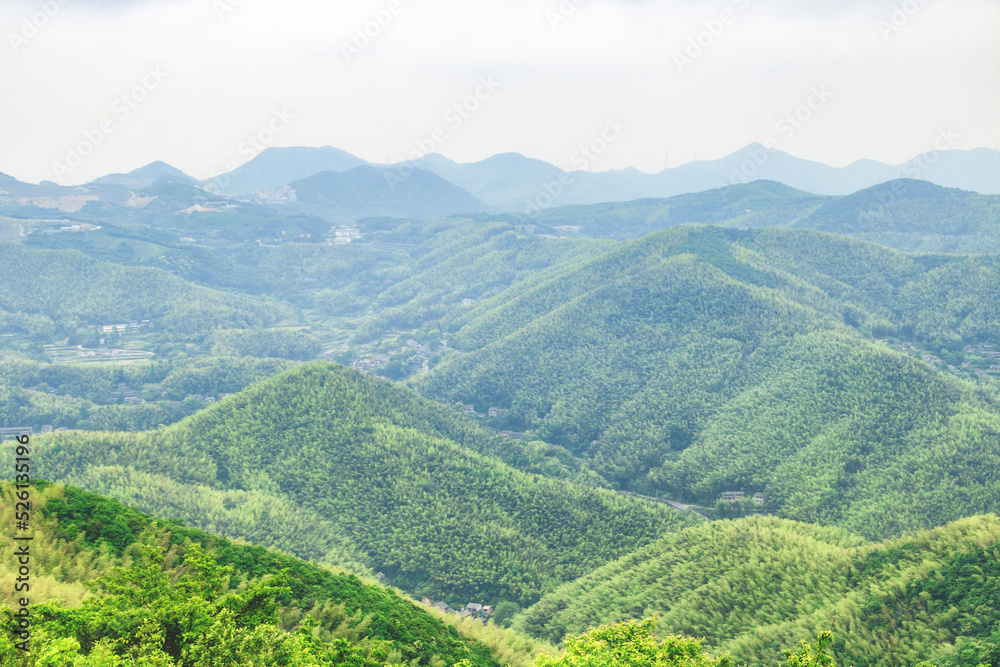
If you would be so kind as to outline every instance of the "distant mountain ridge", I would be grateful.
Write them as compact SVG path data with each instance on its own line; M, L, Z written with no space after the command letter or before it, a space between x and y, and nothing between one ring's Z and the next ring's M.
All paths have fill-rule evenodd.
M1000 194L1000 151L989 149L929 151L897 166L863 158L845 167L833 167L822 163L795 157L785 152L754 143L717 160L697 161L651 174L634 169L601 172L565 171L552 164L515 153L498 154L474 163L458 163L438 154L428 154L419 160L390 166L398 172L415 168L431 172L461 188L498 210L527 213L560 205L597 203L679 195L761 180L772 180L812 194L843 195L899 178L919 179L947 187L955 187L985 194ZM243 172L262 173L262 182L273 188L289 184L276 169L265 177L272 163L294 157L307 161L299 171L304 173L309 162L325 154L331 157L322 170L345 171L368 162L327 146L322 149L268 149L239 169ZM222 190L231 194L245 194L246 188L231 186Z
M296 181L327 171L347 171L370 163L347 152L330 146L318 147L272 147L263 151L248 162L227 173L202 181L202 185L210 189L230 194L246 194L277 189Z
M534 219L539 228L555 233L621 239L635 238L668 227L706 224L745 229L769 227L809 228L861 238L900 249L936 252L980 253L997 251L1000 234L1000 195L985 195L913 179L896 179L842 196L812 195L774 181L763 180L704 192L623 202L559 206L540 212Z
M604 172L565 171L553 164L514 153L501 153L473 163L459 163L433 152L416 161L383 166L402 174L418 169L434 173L498 210L531 214L556 206L667 197L767 179L816 195L845 195L892 180L908 178L985 194L1000 194L1000 151L983 147L970 150L930 150L896 166L865 158L837 168L754 143L719 159L693 162L649 174L633 168ZM379 166L338 148L328 147L270 147L232 171L199 182L167 164L158 161L126 174L113 174L94 180L92 184L146 187L160 180L198 185L220 194L243 195L274 190L325 171L344 172L362 166ZM0 185L9 190L9 184L32 187L15 179L2 178Z
M198 181L179 170L161 161L157 161L125 174L111 174L97 179L90 184L95 185L114 185L129 188L146 188L158 183L179 183L191 185L196 185Z
M899 178L919 179L947 187L956 187L984 194L1000 194L1000 151L989 149L928 151L902 164L892 165L864 158L844 167L834 167L754 143L720 159L694 162L649 175L634 168L601 172L565 171L552 164L515 153L498 154L474 163L459 163L432 152L419 160L389 166L400 173L416 168L432 172L501 211L531 214L554 206L674 196L760 180L772 180L812 194L843 195ZM293 158L305 161L297 173L304 173L313 159L322 162L323 170L345 171L370 162L326 146L321 149L298 148L268 149L239 169L243 173L261 174L256 184L276 188L290 183L279 169L270 166ZM246 194L247 186L230 185L221 189L230 194Z
M427 218L461 214L481 213L489 210L489 206L466 191L431 172L417 169L403 177L390 170L365 165L346 171L324 171L289 184L296 194L295 207L335 221L339 219L350 220L367 216L382 216Z

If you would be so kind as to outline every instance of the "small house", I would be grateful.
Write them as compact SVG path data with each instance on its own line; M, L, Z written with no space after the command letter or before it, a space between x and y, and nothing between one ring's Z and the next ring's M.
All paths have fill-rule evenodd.
M443 602L437 602L432 606L445 613L450 614L454 614L456 613L454 609L450 607L447 603Z
M745 492L732 492L723 492L721 496L722 501L735 502L745 497Z

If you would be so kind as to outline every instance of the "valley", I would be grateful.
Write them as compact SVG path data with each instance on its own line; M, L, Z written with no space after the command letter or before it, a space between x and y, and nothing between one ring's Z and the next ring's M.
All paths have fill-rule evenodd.
M96 184L97 199L50 226L25 218L0 246L0 425L5 435L30 434L35 477L59 524L46 525L45 543L103 574L150 557L138 545L162 545L171 568L198 542L224 567L236 544L315 577L350 577L371 596L389 590L401 609L352 607L336 586L298 606L284 593L267 587L278 633L315 621L314 640L378 664L404 659L419 664L529 664L541 651L598 625L659 616L657 633L703 637L703 649L748 665L778 665L783 651L832 630L831 650L847 665L988 664L998 649L994 560L1000 492L1000 332L997 198L904 179L847 195L814 195L767 180L663 199L553 207L530 220L494 209L438 176L418 177L387 199L359 194L380 184L378 168L356 164L349 170L287 176L294 199L261 169L246 171L273 195L232 198L153 174L118 175ZM45 597L85 611L110 602L81 588L82 574L51 566ZM45 623L58 635L77 613L45 607ZM228 584L237 592L278 567L276 561ZM485 619L457 617L471 602L491 608ZM33 205L20 200L0 206L12 221ZM238 610L224 587L206 605ZM108 627L92 636L108 640L139 630ZM320 646L300 633L295 649L304 655ZM13 449L3 449L2 466L14 467ZM395 621L425 634L403 635Z

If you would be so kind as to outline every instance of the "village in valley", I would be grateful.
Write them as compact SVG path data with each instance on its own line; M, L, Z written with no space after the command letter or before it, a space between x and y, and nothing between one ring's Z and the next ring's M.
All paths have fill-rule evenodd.
M429 606L449 615L456 615L461 619L469 618L481 621L484 627L493 615L494 608L491 606L485 606L479 603L469 602L462 610L456 610L446 603L441 601L436 602L426 597L421 600L422 604Z

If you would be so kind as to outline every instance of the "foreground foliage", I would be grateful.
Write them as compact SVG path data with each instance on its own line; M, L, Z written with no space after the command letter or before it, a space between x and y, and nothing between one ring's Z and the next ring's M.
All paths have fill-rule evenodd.
M515 441L496 436L407 391L341 366L318 363L303 365L219 403L171 427L138 434L64 434L36 441L42 475L119 497L157 515L199 520L204 528L274 546L303 557L383 572L392 583L420 597L425 595L464 606L470 600L492 605L507 600L529 605L541 595L671 531L696 522L696 517L664 506L621 497L613 492L527 474L497 460L502 457L515 465L528 455Z
M874 545L843 531L768 517L713 522L674 534L554 591L514 620L516 628L551 640L601 624L656 614L665 632L704 637L709 647L731 653L737 662L753 665L775 664L782 650L827 629L834 631L831 647L844 662L859 667L917 663L928 659L938 665L1000 664L1000 520L995 515L965 519L943 527Z
M653 618L642 621L634 621L596 628L580 635L565 637L565 650L558 656L542 654L535 663L536 667L734 667L733 661L727 657L713 658L704 652L700 640L670 635L660 641L652 635L657 622Z
M6 612L0 643L0 665L237 665L366 665L403 662L425 665L454 664L464 659L479 667L496 665L485 646L462 635L392 591L342 572L333 572L257 547L240 546L205 533L156 520L116 502L79 489L39 484L34 490L37 513L32 525L32 662L16 662L12 640L10 611ZM1 572L7 605L13 606L13 546L4 546ZM3 518L13 522L12 486L3 485ZM90 580L85 595L80 595L81 582Z

